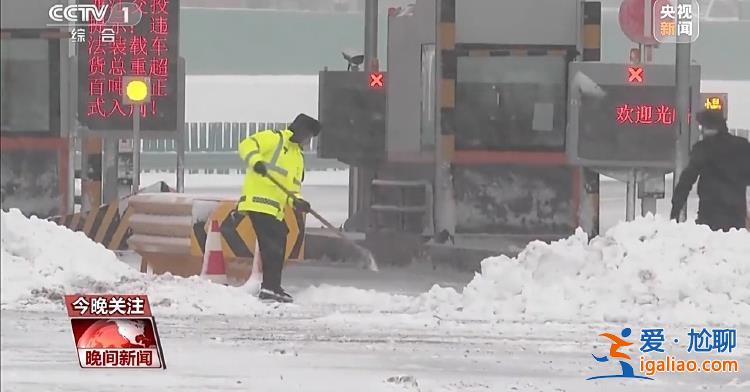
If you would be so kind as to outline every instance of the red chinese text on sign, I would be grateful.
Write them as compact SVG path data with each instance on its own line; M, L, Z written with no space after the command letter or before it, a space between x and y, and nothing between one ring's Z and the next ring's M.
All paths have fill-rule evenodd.
M621 124L650 125L664 125L669 126L674 124L676 119L676 108L666 105L632 105L624 104L615 107L616 123Z
M147 295L123 295L101 294L82 294L78 295L65 295L65 304L69 317L87 317L92 318L111 317L109 318L140 316L151 317L151 310Z
M131 117L134 109L121 103L122 87L122 77L130 75L158 77L160 80L153 82L157 93L149 108L143 106L141 112L144 118L168 116L165 111L170 110L175 94L173 75L176 63L177 49L174 45L177 29L177 2L168 0L131 0L143 13L143 17L136 26L126 26L118 24L111 26L105 26L100 23L89 23L86 41L88 45L86 67L89 75L78 73L83 78L88 76L87 85L88 95L82 103L87 105L84 113L89 120L113 120L116 125L119 119ZM112 6L120 0L95 0L103 5ZM107 125L99 122L97 127L107 129ZM105 28L109 33L114 32L106 37L104 33ZM160 106L166 108L159 111Z
M636 122L643 124L650 124L654 121L652 120L653 114L653 110L652 106L648 105L640 105L636 107L637 118Z

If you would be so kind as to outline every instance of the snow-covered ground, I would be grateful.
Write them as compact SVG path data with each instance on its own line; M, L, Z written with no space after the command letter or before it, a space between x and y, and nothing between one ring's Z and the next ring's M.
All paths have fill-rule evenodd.
M738 346L732 356L747 363L750 319L750 233L744 230L721 234L693 224L678 224L651 217L618 225L589 243L581 233L551 244L532 243L517 258L497 257L484 260L481 274L473 276L414 267L375 273L344 265L329 264L297 265L287 269L285 283L296 299L296 304L273 307L258 302L241 287L223 287L198 278L144 275L132 269L107 250L75 232L14 212L1 212L2 304L2 388L9 391L170 390L375 391L584 391L602 390L623 391L748 390L750 379L746 373L719 375L659 375L655 381L585 381L588 376L616 369L595 363L590 354L606 351L606 344L595 336L604 331L657 326L683 332L694 326L739 327ZM167 371L84 371L78 367L61 295L74 292L148 293L159 325L168 366Z
M224 287L201 279L142 274L84 235L13 211L0 213L1 304L0 381L3 391L110 391L134 390L177 391L373 391L382 392L535 391L576 392L601 391L750 391L750 378L746 371L733 374L706 374L657 375L656 380L585 381L588 376L620 372L616 365L597 363L590 355L608 353L607 343L596 335L628 326L634 328L663 327L673 335L686 333L691 327L738 328L737 347L730 357L748 364L750 333L750 233L744 230L720 234L690 223L678 225L661 217L640 218L634 222L618 223L624 213L624 185L606 180L602 185L602 235L589 242L582 232L551 244L533 242L516 258L498 256L484 260L480 274L473 275L418 266L373 273L350 265L318 262L289 266L283 280L297 302L277 307L261 304L243 287ZM82 370L78 365L69 323L62 305L62 294L75 292L148 293L159 326L168 369L164 371ZM299 111L317 114L317 77L236 77L190 76L187 83L187 121L288 121ZM304 193L314 206L338 225L346 218L348 171L308 172ZM241 175L186 175L186 192L236 196L241 183ZM746 92L730 93L730 126L748 128L740 101L734 98ZM155 173L142 176L144 186L162 179L174 186L173 174ZM662 215L668 208L669 190L657 208ZM703 83L704 91L728 87ZM691 197L689 217L694 217L696 201Z

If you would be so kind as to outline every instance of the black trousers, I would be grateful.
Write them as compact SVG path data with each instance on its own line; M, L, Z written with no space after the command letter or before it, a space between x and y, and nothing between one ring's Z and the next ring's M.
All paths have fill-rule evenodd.
M261 254L263 270L263 280L261 288L277 292L281 289L281 282L282 272L285 256L286 242L288 229L284 221L279 221L273 216L268 214L257 212L247 212L252 224L258 240L259 249Z

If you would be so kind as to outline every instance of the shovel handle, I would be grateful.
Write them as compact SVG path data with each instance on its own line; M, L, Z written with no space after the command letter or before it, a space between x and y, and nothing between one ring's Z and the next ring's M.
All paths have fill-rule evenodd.
M321 222L325 227L334 232L341 238L343 239L350 240L342 232L335 227L318 213L311 208L308 212ZM299 199L290 191L284 186L276 179L270 175L266 175L266 179L267 178L278 187L289 197L293 200Z

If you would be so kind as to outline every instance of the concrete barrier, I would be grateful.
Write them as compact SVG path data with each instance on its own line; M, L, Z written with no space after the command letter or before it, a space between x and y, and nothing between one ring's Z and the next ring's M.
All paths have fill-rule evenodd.
M171 194L154 193L135 195L129 199L129 207L132 212L130 223L132 234L128 240L128 247L142 256L141 271L151 269L155 274L168 273L185 277L200 274L205 246L208 224L214 220L219 222L226 270L229 281L238 285L247 280L251 272L254 253L256 236L249 218L245 215L236 211L237 200L233 199ZM304 217L295 213L292 209L287 209L286 223L289 230L286 253L288 261L301 261L304 257Z
M68 215L52 217L48 219L74 231L81 231L94 241L101 244L107 248L114 251L127 249L127 242L131 234L131 222L132 210L128 208L128 201L131 196L127 196L93 208L89 211L80 212ZM163 182L158 182L142 189L142 192L163 192L168 193L173 191Z

